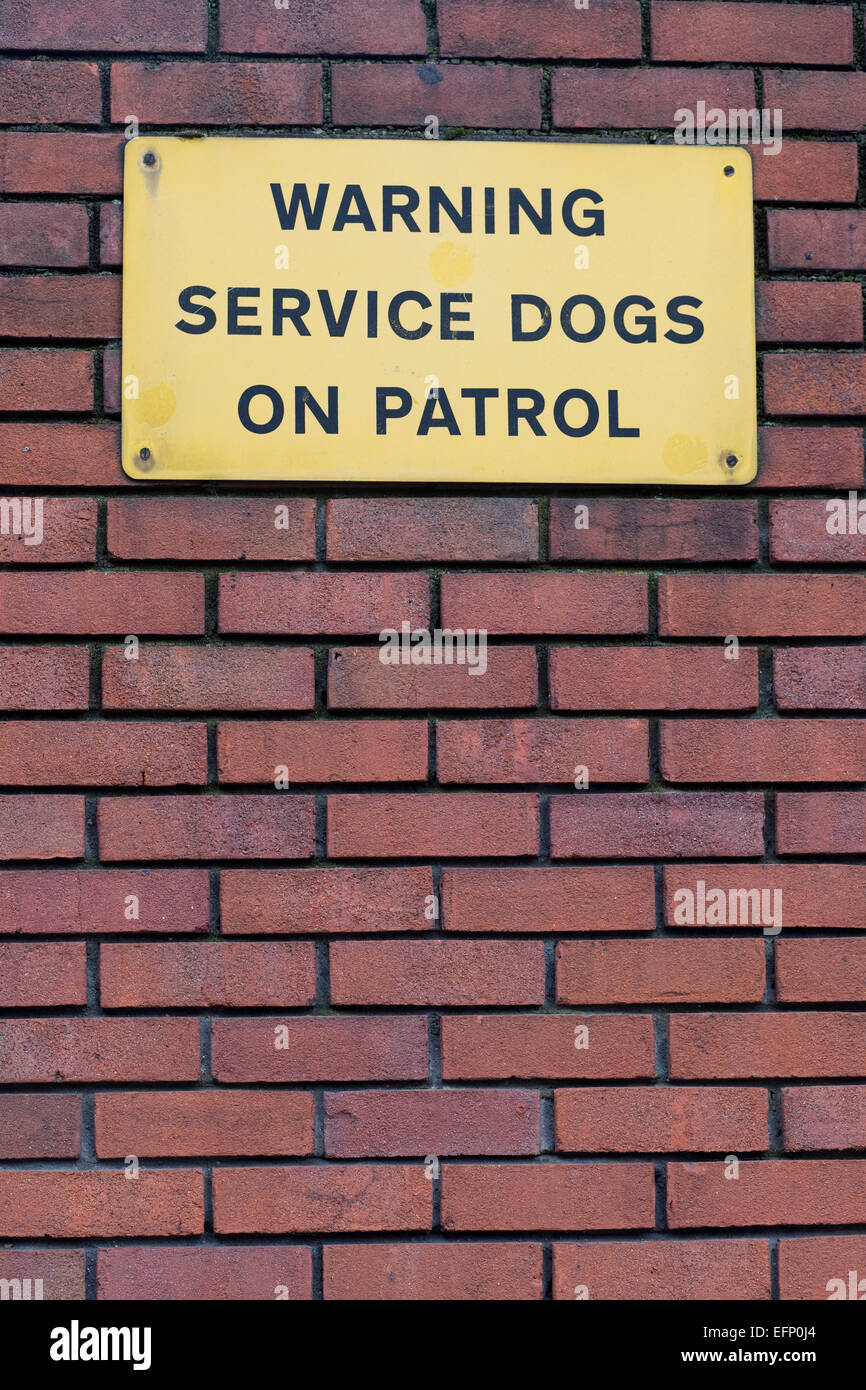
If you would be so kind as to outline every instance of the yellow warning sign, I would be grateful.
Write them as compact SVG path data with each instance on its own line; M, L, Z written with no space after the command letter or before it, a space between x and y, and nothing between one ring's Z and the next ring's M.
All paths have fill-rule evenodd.
M744 149L546 142L185 137L140 137L126 146L124 194L123 467L130 476L150 480L273 480L713 485L748 483L756 474L756 399L751 161Z

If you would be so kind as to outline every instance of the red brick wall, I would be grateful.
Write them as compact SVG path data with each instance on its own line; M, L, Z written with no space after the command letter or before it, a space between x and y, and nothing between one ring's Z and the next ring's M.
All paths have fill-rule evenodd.
M43 545L0 535L0 1278L43 1278L46 1297L360 1297L663 1298L825 1298L828 1279L866 1270L866 537L828 535L825 501L863 487L862 418L866 385L861 288L866 248L857 159L866 112L863 5L612 0L365 0L213 0L62 0L40 5L0 0L0 461L3 497L44 497ZM754 155L762 393L760 477L742 493L547 488L151 487L131 485L118 466L121 142L130 114L145 132L421 133L431 112L449 136L670 141L676 108L698 103L781 108L783 149ZM415 625L478 625L490 631L489 672L381 666L376 634L409 616ZM676 922L674 892L701 879L713 889L782 891L784 929ZM289 532L273 530L274 501L290 505ZM575 502L589 503L589 529L573 528ZM588 767L589 789L573 789L574 766ZM273 787L276 765L288 767L290 791Z

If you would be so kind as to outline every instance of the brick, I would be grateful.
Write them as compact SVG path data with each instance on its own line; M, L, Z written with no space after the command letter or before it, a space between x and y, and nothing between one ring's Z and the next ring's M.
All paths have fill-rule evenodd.
M333 1244L324 1246L323 1287L325 1300L521 1301L538 1300L542 1295L542 1252L540 1244L527 1242L449 1242L438 1244L385 1243Z
M101 122L101 91L98 67L95 62L42 61L2 59L0 63L0 85L4 93L2 119L4 124L23 124L66 123L97 124ZM0 28L0 45L7 46Z
M87 647L16 646L0 646L0 709L5 711L28 710L83 710L89 706L89 655Z
M590 783L645 782L649 775L648 727L644 720L572 719L549 717L543 719L463 721L436 721L436 741L438 776L442 783L514 783L529 782L574 783L578 766L587 768Z
M846 941L834 938L779 941L776 945L777 996L780 1002L866 1002L866 940L858 937ZM856 904L861 922L865 914L862 892ZM828 866L802 866L809 869Z
M532 1080L538 1077L562 1079L595 1079L650 1077L654 1074L653 1022L649 1017L600 1015L589 1017L563 1013L495 1015L445 1016L441 1019L442 1073L446 1080ZM587 1029L588 1046L578 1047L578 1029Z
M866 1265L866 1236L822 1236L779 1240L779 1295L782 1300L815 1300L827 1298L834 1293L836 1298L852 1296L850 1271L855 1271L853 1283L857 1286L853 1297L863 1299L862 1271Z
M312 799L285 794L279 795L186 796L137 798L117 797L101 801L99 809L100 852L103 860L249 858L306 858L313 854L315 846L314 823L315 808Z
M409 665L397 666L383 663L380 658L381 647L330 648L328 671L328 702L330 708L429 709L438 708L471 709L521 707L536 707L538 700L538 676L536 652L531 646L486 646L483 665L474 655L473 664Z
M118 633L167 634L198 634L204 631L204 585L201 575L163 572L141 573L112 573L93 571L85 573L0 574L0 632L15 634L43 633L50 635Z
M770 1300L771 1294L768 1244L765 1240L720 1239L678 1241L667 1238L660 1240L573 1243L557 1242L553 1244L553 1298L575 1300L578 1289L587 1291L580 1295L594 1300L682 1301L687 1300Z
M760 202L855 202L858 182L857 149L855 143L796 140L786 137L776 155L769 157L753 157L754 199Z
M7 534L0 533L0 563L16 565L94 563L96 555L97 503L92 499L47 497L34 504L30 499L0 498L0 525Z
M416 0L373 0L362 9L341 6L333 0L299 0L287 11L279 12L263 6L253 12L244 0L223 0L220 15L220 46L223 51L284 53L292 55L330 53L424 54L426 47L426 30L423 12Z
M784 1149L790 1151L863 1149L866 1145L866 1086L831 1086L782 1088L782 1128Z
M537 502L520 498L437 497L433 498L334 498L326 502L327 555L330 561L376 562L381 561L503 562L534 561L538 559L538 531ZM462 73L472 69L457 67L447 71ZM392 75L395 69L390 65L385 70ZM370 71L367 64L358 71Z
M789 352L781 354L767 354L764 359L764 380L765 406L768 413L796 415L812 414L829 415L861 415L866 409L866 353L821 353Z
M747 70L710 71L704 69L670 68L611 67L594 69L555 68L552 76L553 126L582 129L634 128L672 129L677 123L676 111L681 108L695 109L698 101L703 99L707 108L748 109L755 106L753 74Z
M759 428L760 467L755 486L783 489L795 488L862 487L864 477L863 433L858 429L843 427L810 427L775 425L765 425Z
M333 120L337 126L372 125L424 126L427 116L432 113L446 126L491 127L506 129L539 128L542 122L540 69L503 65L405 64L336 64L332 71Z
M866 520L854 514L855 530L851 528L849 520L850 505L847 498L823 499L789 499L770 503L770 554L773 561L857 564L866 560ZM837 528L841 517L847 529L839 534ZM858 520L864 525L863 533L856 529Z
M866 268L866 212L851 209L837 210L832 209L804 210L770 210L767 215L770 267L785 269L833 270L854 271ZM841 103L834 108L843 117L850 112L850 108ZM844 76L859 79L865 74L852 73ZM812 74L797 74L805 79Z
M335 1233L387 1230L429 1230L432 1216L432 1186L420 1165L326 1165L312 1166L222 1168L214 1171L214 1230L219 1233L281 1233L304 1232Z
M858 132L866 122L866 75L860 72L768 70L764 74L764 103L768 108L782 108L786 130L794 130Z
M862 854L866 849L866 791L841 791L832 793L781 793L777 799L776 841L779 854Z
M442 1226L445 1231L544 1230L607 1230L651 1227L653 1223L653 1170L649 1164L585 1164L544 1162L531 1164L445 1165L442 1175Z
M126 648L106 648L102 664L102 707L112 709L229 711L311 709L314 702L314 671L312 650L266 646L161 646L140 646L136 660L127 659Z
M202 1170L165 1168L157 1170L140 1169L136 1181L128 1181L123 1167L112 1171L0 1171L0 1236L11 1238L29 1237L86 1238L94 1236L103 1238L193 1235L202 1233L204 1211Z
M742 647L736 661L726 659L726 647L677 646L553 648L549 653L550 697L552 709L635 710L664 709L720 709L743 710L754 709L758 702L758 652Z
M373 858L386 857L462 857L471 856L510 857L538 853L538 799L535 795L518 793L438 793L420 792L395 795L376 793L360 795L339 794L328 797L328 854L333 857Z
M127 497L108 500L108 552L121 559L142 560L181 559L186 560L313 561L316 555L315 526L315 502L311 499L172 497ZM277 529L278 520L282 528L287 521L289 529Z
M84 798L72 795L43 795L20 793L0 796L0 860L28 859L80 858L84 852Z
M757 283L756 322L757 342L762 343L792 342L809 343L863 343L863 307L860 287L852 282L765 281Z
M671 1228L725 1226L723 1227L851 1224L861 1219L866 1162L839 1159L830 1164L822 1160L783 1160L740 1162L737 1182L724 1180L724 1162L668 1164L668 1223Z
M5 1009L83 1005L87 1003L86 963L84 943L0 943L0 1007Z
M19 1161L56 1158L77 1158L80 1151L81 1129L81 1101L78 1096L63 1094L18 1094L0 1095L0 1157ZM2 1271L2 1256L0 1256L0 1271Z
M838 864L744 864L717 864L669 866L664 869L664 911L666 924L680 928L696 925L701 929L765 924L776 893L781 894L783 924L786 929L796 927L845 929L866 927L866 867ZM704 883L705 920L699 920L700 881ZM693 922L689 922L686 910L691 900L676 897L685 890L693 896L692 910ZM724 908L717 898L712 908L706 901L715 890L724 893Z
M221 1082L320 1082L324 1079L334 1082L426 1081L428 1073L427 1021L422 1017L376 1015L358 1016L285 1017L214 1019L212 1026L212 1064L214 1077Z
M0 191L4 194L67 194L118 195L122 186L121 136L115 133L75 132L30 132L4 131L0 134Z
M239 933L337 934L348 932L398 932L430 929L424 910L433 891L432 870L424 867L388 868L292 869L228 869L221 874L221 916L223 932Z
M866 723L856 719L765 718L746 720L661 720L661 773L670 782L755 782L866 781Z
M51 1249L24 1249L20 1248L0 1250L0 1280L16 1281L20 1294L16 1295L14 1282L11 1297L36 1297L41 1282L41 1296L52 1301L82 1301L85 1297L85 1252L81 1250L59 1248Z
M653 870L642 867L607 866L579 867L547 865L543 867L464 868L443 870L441 887L444 929L448 931L508 933L552 932L556 934L621 931L652 931L655 924Z
M814 636L863 636L866 632L866 578L856 575L791 574L745 575L719 573L715 574L661 576L659 583L659 626L664 636L737 635L741 638L768 636L799 638Z
M44 785L161 786L183 784L204 784L207 779L207 731L203 725L135 722L78 721L71 739L69 721L8 720L0 723L0 783L11 785Z
M86 207L74 204L31 203L10 201L0 204L0 266L42 266L54 268L69 268L85 266L89 263L89 225Z
M316 1001L314 947L306 943L244 943L211 941L190 943L127 944L102 944L100 953L101 1001L103 1008L248 1007L303 1007Z
M312 1296L312 1259L310 1248L279 1245L232 1245L228 1246L128 1247L100 1249L97 1255L97 1287L99 1300L209 1301L270 1300L279 1295L294 1300L309 1300Z
M60 351L52 349L1 349L0 354L0 410L11 412L33 410L70 413L91 411L93 407L93 355L85 350L71 349ZM55 499L45 499L49 503Z
M0 23L0 45L9 49L114 50L151 50L158 35L160 51L202 51L206 48L207 14L205 0L194 0L181 11L169 0L91 0L86 9L65 4L47 11L33 6L5 8Z
M708 855L715 857L760 855L763 851L763 797L758 793L725 793L681 792L632 794L602 793L551 796L551 852L554 858L577 857L685 857Z
M442 626L481 629L491 632L516 635L542 633L571 635L597 633L626 634L647 631L647 595L644 575L540 572L532 573L507 573L446 574L441 577Z
M539 1092L515 1089L463 1089L455 1090L373 1090L349 1092L331 1091L325 1094L325 1151L329 1157L405 1157L417 1155L502 1155L537 1154L539 1149Z
M601 6L592 6L583 14L553 0L538 0L531 12L518 0L440 0L437 11L438 29L442 53L446 55L519 58L614 59L640 58L641 49L641 25L639 4L634 0L608 0Z
M110 424L29 422L0 422L0 448L4 462L4 485L7 489L15 487L82 487L129 484L120 467L117 425Z
M289 785L300 783L427 781L428 732L425 720L333 720L221 722L218 732L219 779L223 783L274 782L277 768L287 768Z
M40 275L0 277L0 333L13 337L59 339L66 338L102 338L118 336L120 329L120 283L118 277L101 275L67 276Z
M462 941L387 941L332 942L330 948L331 1001L334 1005L461 1006L507 1006L544 1003L544 952L542 942Z
M158 1018L46 1017L0 1022L0 1077L4 1083L98 1082L111 1081L197 1081L199 1077L199 1027L197 1018Z
M670 1019L671 1076L676 1079L728 1079L758 1077L812 1077L862 1074L866 1067L866 1016L859 1014L796 1011L791 1013L743 1013L674 1015Z
M177 125L316 125L322 120L321 67L318 63L274 64L174 61L166 63L114 63L111 74L111 109L113 122L123 122L133 111L146 126Z
M573 941L557 945L557 1000L562 1003L607 1005L659 1003L685 1004L707 1002L761 1002L765 983L764 947L762 941L734 939L688 941L655 938L641 941Z
M235 1089L229 1092L195 1091L124 1092L99 1094L95 1097L95 1128L97 1158L118 1158L132 1152L143 1156L258 1155L311 1155L314 1147L314 1099L310 1092L262 1092Z
M122 204L119 202L103 203L99 207L99 237L100 265L119 267L122 263ZM106 379L106 410L112 409L119 413L120 409L120 355L118 350L111 348L104 355L104 371ZM110 375L116 378L109 388L108 379Z
M718 1152L723 1149L741 1151L763 1151L768 1145L768 1092L760 1088L646 1086L606 1088L600 1087L559 1089L555 1093L556 1148L558 1152L589 1153Z
M714 0L653 0L651 7L652 60L804 64L847 65L853 62L852 10L846 5L825 6L816 4L742 3L735 12L729 4Z
M429 584L426 575L399 573L327 573L319 572L279 573L228 573L220 576L220 631L224 633L295 633L340 636L399 629L404 619L419 627L429 622Z
M94 933L206 933L209 922L209 885L207 872L195 870L117 870L89 869L40 872L25 870L0 872L0 932L11 933L87 934Z
M754 500L728 499L701 501L585 498L581 500L552 498L550 508L550 556L554 560L661 562L732 561L758 558L757 505ZM586 523L586 529L576 529L576 519Z

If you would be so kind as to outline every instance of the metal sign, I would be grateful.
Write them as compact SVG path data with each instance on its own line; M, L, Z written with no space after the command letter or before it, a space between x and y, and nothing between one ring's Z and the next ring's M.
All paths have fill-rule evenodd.
M126 146L124 195L123 468L132 477L150 480L272 480L713 485L748 483L756 474L756 399L751 161L744 149L547 142L141 137Z

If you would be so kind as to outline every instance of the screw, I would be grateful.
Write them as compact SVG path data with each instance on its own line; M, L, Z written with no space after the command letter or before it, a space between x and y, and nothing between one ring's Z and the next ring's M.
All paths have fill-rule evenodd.
M142 163L147 167L151 167L155 166L157 161L155 153L148 151L142 156Z
M152 459L151 450L146 446L139 449L139 458L142 469L149 469L152 465Z
M726 456L726 463L730 468L734 468L738 462L738 456L732 453L731 453Z
M735 171L733 166L728 165L724 167L724 173L726 177L730 177L734 175Z

